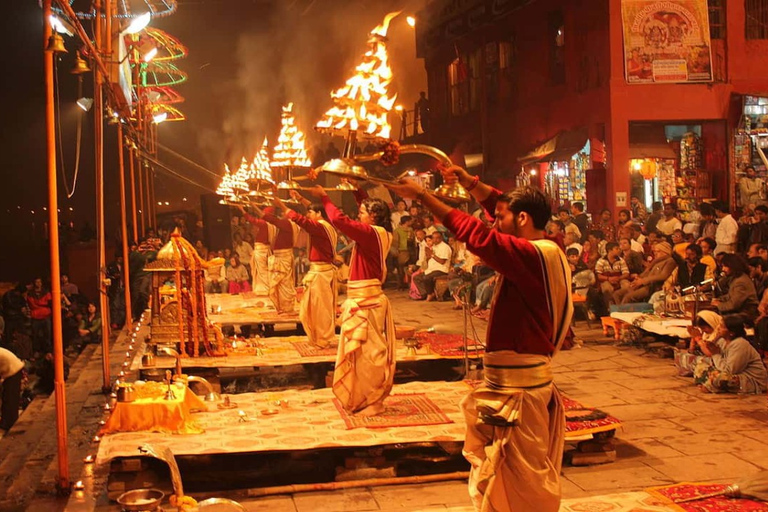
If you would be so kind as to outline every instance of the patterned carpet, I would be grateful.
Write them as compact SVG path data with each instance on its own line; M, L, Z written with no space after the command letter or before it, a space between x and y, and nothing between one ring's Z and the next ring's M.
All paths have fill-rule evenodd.
M348 429L361 428L376 428L405 427L454 423L451 419L446 416L435 403L423 394L392 395L384 401L385 411L377 416L362 416L352 415L345 411L339 401L334 398L334 404L341 415Z

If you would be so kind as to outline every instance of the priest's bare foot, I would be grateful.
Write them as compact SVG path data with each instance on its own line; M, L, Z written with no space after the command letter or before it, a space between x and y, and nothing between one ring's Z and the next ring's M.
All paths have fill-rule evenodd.
M382 403L376 403L368 406L355 414L361 416L375 416L381 414L385 409Z

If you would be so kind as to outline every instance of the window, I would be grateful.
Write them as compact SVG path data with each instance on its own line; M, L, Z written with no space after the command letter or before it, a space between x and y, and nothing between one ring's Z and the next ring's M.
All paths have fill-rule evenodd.
M563 15L561 11L556 11L549 14L549 29L550 59L550 80L553 85L565 84L565 31Z
M448 65L448 78L450 101L450 108L451 114L455 116L462 115L468 112L468 108L469 104L468 100L467 77L468 74L465 60L459 56Z
M768 0L745 0L745 35L746 39L768 39Z
M708 0L710 39L725 39L726 31L726 9L725 4L726 0Z

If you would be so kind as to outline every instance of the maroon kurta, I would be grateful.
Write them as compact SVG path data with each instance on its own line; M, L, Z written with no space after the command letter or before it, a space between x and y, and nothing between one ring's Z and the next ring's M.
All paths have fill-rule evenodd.
M502 233L488 227L480 220L453 208L444 220L445 226L461 241L466 242L468 250L475 254L501 275L500 289L496 290L487 333L487 351L510 350L520 353L550 355L555 351L552 341L553 323L547 303L544 274L540 257L532 243L525 239ZM495 191L483 204L488 213L493 214L499 192Z
M244 215L244 219L256 228L254 234L254 243L260 243L269 245L269 232L267 224L264 220L255 217L247 213Z
M334 205L328 196L323 196L322 202L331 224L343 233L356 242L355 256L351 262L349 281L355 281L373 279L383 279L383 270L381 264L381 251L379 238L372 226L353 220L348 217Z
M280 218L274 215L274 207L269 207L264 210L263 220L275 226L278 230L274 241L273 250L289 249L293 248L293 228L290 221L286 217Z
M309 260L312 262L318 262L333 263L334 252L331 240L325 227L318 222L310 219L290 209L285 216L295 223L309 234L310 242Z

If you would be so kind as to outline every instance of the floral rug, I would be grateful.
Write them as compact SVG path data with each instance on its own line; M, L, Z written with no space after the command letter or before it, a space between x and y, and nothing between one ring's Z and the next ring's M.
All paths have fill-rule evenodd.
M746 499L734 499L720 496L683 503L674 503L677 501L710 494L723 491L727 486L723 484L678 483L670 486L655 487L645 490L651 495L660 499L673 510L689 512L768 512L768 503Z
M416 332L415 337L421 344L429 346L431 352L446 358L464 357L464 337L460 334L441 334L426 332ZM482 357L485 349L471 338L468 341L469 357Z
M337 399L334 399L334 404L345 422L347 429L364 428L376 428L405 427L453 423L453 421L444 414L439 407L424 394L390 395L384 402L385 412L375 416L361 416L348 413Z

